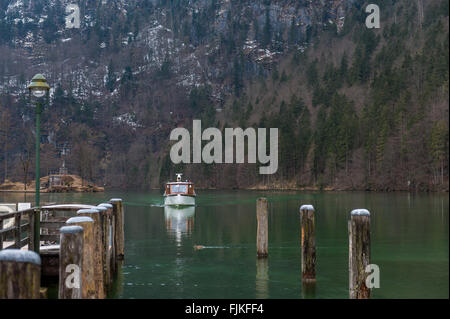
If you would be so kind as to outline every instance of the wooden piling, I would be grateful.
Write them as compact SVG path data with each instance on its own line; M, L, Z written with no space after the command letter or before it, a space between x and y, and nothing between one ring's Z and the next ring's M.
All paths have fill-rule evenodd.
M124 216L122 199L115 198L110 200L111 204L113 205L114 219L115 219L114 224L115 232L114 237L114 241L115 255L116 259L121 260L124 258Z
M83 252L83 227L79 226L64 226L60 228L60 243L59 266L59 280L58 299L82 299L82 274L83 270L82 266Z
M315 235L315 216L314 218L315 211L313 205L302 205L300 208L301 232L301 243L302 255L301 259L302 271L302 281L305 282L316 281L316 258Z
M366 266L370 264L370 212L365 209L356 209L351 212L351 218L348 223L349 237L349 291L350 299L366 299L370 298L370 289L366 285L366 279L369 274L365 272Z
M40 299L40 286L41 260L39 255L34 252L16 249L0 250L0 299Z
M95 275L95 254L99 254L95 249L94 225L94 221L91 217L83 216L69 218L66 222L66 224L72 226L79 226L83 227L83 247L82 270L81 278L82 284L82 295L81 293L83 299L98 299L99 297L98 292L96 288Z
M267 198L257 198L257 205L256 209L257 213L257 254L258 258L263 258L268 256L268 203Z
M114 236L114 224L113 205L108 203L104 203L97 205L100 206L105 207L109 210L107 212L109 228L108 226L108 235L107 239L108 247L108 254L107 259L109 263L110 271L110 283L111 285L116 274L116 268L114 242L113 240Z
M100 214L101 227L102 243L102 255L103 273L103 277L105 288L107 291L110 284L110 280L111 276L110 272L109 249L109 241L108 243L109 235L109 222L108 209L103 206L97 206L95 209L99 210Z
M94 269L95 285L97 293L97 297L100 299L104 299L106 295L105 292L105 286L103 280L103 268L102 251L103 247L102 245L101 228L100 214L99 210L95 209L82 209L77 211L77 216L84 216L91 217L94 222L94 242L93 244L95 253L94 254Z

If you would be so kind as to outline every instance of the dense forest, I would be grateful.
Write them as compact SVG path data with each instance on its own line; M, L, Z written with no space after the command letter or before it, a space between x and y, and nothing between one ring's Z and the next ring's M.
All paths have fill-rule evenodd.
M448 0L413 1L401 0L369 1L380 6L381 28L369 30L365 25L367 1L331 0L321 2L260 0L137 1L131 4L118 0L104 6L101 1L79 1L83 19L81 29L64 29L64 1L18 1L0 0L0 159L0 180L30 180L34 173L34 112L25 87L34 73L44 73L53 87L47 107L42 116L41 173L56 172L61 165L62 149L69 149L66 162L70 171L90 181L112 188L146 189L159 187L180 170L200 187L221 188L296 188L358 190L448 191L449 123L448 115L449 47ZM192 119L201 119L203 127L279 128L279 169L275 175L258 174L259 164L173 164L169 158L171 129L178 127L192 128Z

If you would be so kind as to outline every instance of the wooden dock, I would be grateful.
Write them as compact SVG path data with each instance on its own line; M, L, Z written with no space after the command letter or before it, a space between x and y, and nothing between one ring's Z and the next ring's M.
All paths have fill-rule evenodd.
M18 278L10 276L0 276L0 298L36 298L43 293L31 295L20 290L31 288L21 287L20 282L20 276L30 276L30 272L26 274L19 270L24 269L21 260L28 260L32 263L39 261L39 267L32 269L39 269L40 286L45 278L56 278L60 282L58 294L60 298L78 297L83 298L97 299L105 298L116 276L120 270L121 261L124 257L123 206L121 199L112 199L108 202L97 205L71 204L51 205L14 212L0 214L0 267L6 267L17 274ZM80 262L80 288L67 288L66 279L73 274L67 271L65 263L73 258ZM66 227L80 227L83 238L70 243L71 232ZM94 275L97 281L96 287L102 291L92 291L90 281ZM37 237L34 231L37 217L40 221L40 231ZM80 246L75 250L80 252L79 260L74 257L74 245ZM39 238L39 251L35 251L34 239ZM67 289L80 289L79 293L68 292ZM9 220L8 227L3 228L4 222ZM96 264L91 264L94 259Z

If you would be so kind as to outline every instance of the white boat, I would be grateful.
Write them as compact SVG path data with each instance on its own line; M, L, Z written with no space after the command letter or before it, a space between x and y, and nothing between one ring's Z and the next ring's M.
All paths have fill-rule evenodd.
M165 206L195 206L195 198L196 194L194 188L194 184L189 181L182 181L181 178L182 174L177 172L177 182L169 182L166 184L164 196L165 196Z

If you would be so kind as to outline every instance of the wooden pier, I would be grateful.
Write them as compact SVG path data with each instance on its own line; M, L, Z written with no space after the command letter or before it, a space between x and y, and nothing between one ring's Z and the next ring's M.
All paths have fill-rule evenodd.
M59 282L58 294L60 298L80 298L99 299L106 298L108 292L119 271L124 256L123 207L121 199L113 199L106 203L102 203L97 206L80 204L65 204L44 206L0 215L0 269L14 272L14 276L0 276L0 298L37 298L41 295L45 295L45 289L39 289L36 294L36 286L16 288L22 285L31 285L32 281L26 279L31 275L35 278L39 277L39 288L45 278L57 278ZM35 221L40 219L40 228L39 235L35 233ZM35 237L40 241L39 250L36 252ZM14 220L14 223L7 223L9 227L3 228L4 222ZM79 279L79 285L73 282L75 277ZM34 292L25 293L23 289L29 289ZM39 275L35 274L37 268Z

